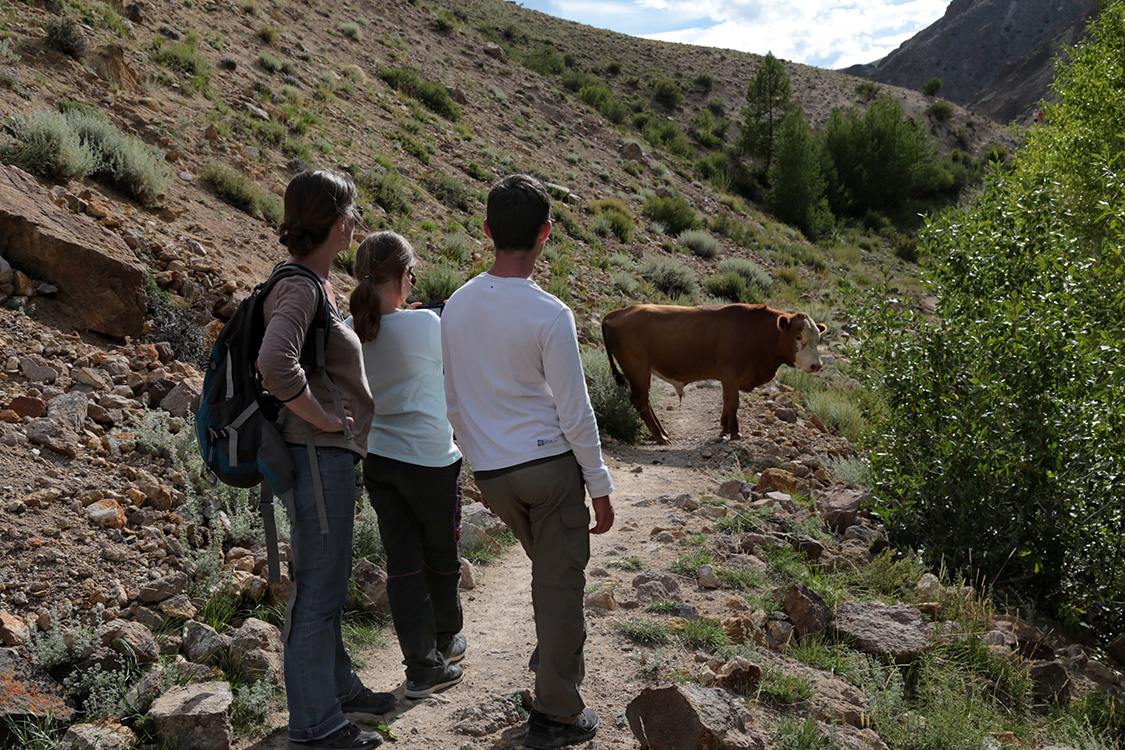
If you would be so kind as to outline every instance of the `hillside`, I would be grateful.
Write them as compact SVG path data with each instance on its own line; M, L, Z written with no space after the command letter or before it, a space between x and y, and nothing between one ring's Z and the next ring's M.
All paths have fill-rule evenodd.
M941 19L902 44L899 48L876 62L843 70L888 85L917 89L936 76L942 80L941 96L1000 122L1029 123L1036 105L1048 95L1060 54L1083 39L1090 22L1097 16L1098 3L1094 0L1063 2L1056 0L952 0Z
M845 419L823 419L807 407L806 392L835 386L855 394L844 295L885 283L901 304L931 310L914 264L895 251L909 238L891 226L845 226L828 242L817 246L751 201L701 178L692 161L655 149L627 123L614 126L562 82L567 70L598 77L619 99L689 130L695 116L717 105L735 119L760 58L745 54L639 40L550 18L502 0L328 3L323 0L194 0L103 4L95 0L40 0L0 5L0 94L6 147L24 118L54 110L95 119L156 149L147 173L167 172L151 195L103 176L40 178L0 165L0 642L29 645L35 625L58 662L22 681L29 663L19 648L0 649L0 717L88 719L54 682L101 669L145 680L143 699L179 680L234 680L236 692L258 685L230 664L231 641L205 642L211 625L254 638L259 617L277 624L287 589L266 584L259 527L248 498L201 488L187 428L205 342L238 301L283 255L275 237L276 199L293 174L308 166L350 171L359 182L367 227L392 227L409 238L421 256L418 274L434 293L487 266L489 250L479 226L488 185L507 172L530 171L552 185L557 229L535 279L574 307L582 343L601 361L599 319L608 310L639 301L711 303L721 261L753 261L766 273L762 300L790 311L804 308L829 325L824 372L812 379L790 370L744 405L744 442L717 441L717 392L706 383L690 389L686 407L664 394L676 440L671 447L606 445L621 491L619 536L602 539L596 553L608 583L626 612L643 609L621 573L635 559L684 585L686 610L611 615L604 594L590 606L601 684L591 690L607 725L650 682L717 681L725 666L758 650L769 663L773 699L756 702L757 719L745 728L767 739L786 720L829 734L836 725L852 746L881 747L861 711L857 687L834 680L822 663L814 675L782 653L795 626L783 602L790 588L838 572L839 601L876 597L934 618L940 609L990 634L1005 666L1018 645L1049 664L1034 701L1055 700L1059 670L1074 676L1067 697L1122 687L1121 669L1096 645L1070 642L1049 621L1038 630L949 581L919 590L921 571L909 555L863 573L885 541L861 503L861 469ZM1009 130L958 107L942 121L925 113L935 100L909 88L883 87L949 152L984 157L994 145L1016 147ZM616 629L617 619L649 619L678 632L732 619L744 623L741 652L669 646L664 670ZM852 76L786 63L795 95L812 123L824 124L833 107L866 106L872 91ZM476 674L497 677L487 697L465 690L455 699L467 710L526 679L515 639L474 631L482 644ZM720 251L711 257L691 252L643 207L651 197L683 195ZM376 650L380 618L360 610L348 624L355 653L379 663L363 673L387 689L394 649ZM265 714L264 724L241 724L235 747L281 747L271 693L238 694ZM661 291L643 269L650 260L682 264L690 281L680 293ZM477 612L496 612L487 583L525 574L509 552L498 568L484 571ZM505 724L473 739L445 737L436 747L501 747L519 734ZM647 94L654 79L682 82L683 106L663 110ZM631 220L627 240L600 221L596 201L620 203ZM812 685L832 685L849 701L789 701ZM396 724L450 715L440 696ZM711 554L722 586L698 583L698 561ZM826 522L833 493L844 493L847 521ZM343 260L331 279L342 298L353 286ZM136 711L125 722L151 741L155 732ZM620 718L607 734L615 744L633 742ZM357 584L377 589L377 567L368 561ZM524 63L537 56L564 73L540 74ZM13 729L0 744L41 748ZM794 559L794 550L827 555L814 566ZM376 560L378 544L365 535L362 550ZM273 652L255 677L278 665ZM482 631L497 617L477 614ZM1020 700L1033 701L1029 679Z

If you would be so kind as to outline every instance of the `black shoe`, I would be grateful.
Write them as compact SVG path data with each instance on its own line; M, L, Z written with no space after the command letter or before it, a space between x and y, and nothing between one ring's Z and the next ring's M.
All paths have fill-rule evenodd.
M393 693L381 692L375 692L365 687L360 693L351 699L342 702L342 713L384 714L391 710L397 701Z
M463 660L466 654L467 648L467 640L465 635L461 633L457 633L452 637L450 641L445 647L438 648L443 657L446 665L451 665L456 664Z
M340 729L321 739L305 741L288 740L288 750L372 750L382 744L383 740L381 734L363 731L354 724L350 723Z
M430 678L407 680L404 692L405 698L418 699L427 697L450 687L462 681L464 675L462 667L457 666L446 666L436 670Z
M529 731L525 739L525 746L537 750L549 750L579 743L594 738L599 724L598 717L592 708L584 708L573 725L553 720L541 713L533 711L529 720Z

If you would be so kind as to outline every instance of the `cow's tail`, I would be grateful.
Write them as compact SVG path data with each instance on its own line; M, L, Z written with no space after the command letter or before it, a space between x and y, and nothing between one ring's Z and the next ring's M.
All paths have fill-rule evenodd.
M626 383L624 377L617 367L613 354L616 343L616 336L615 329L607 325L606 320L603 318L602 325L603 340L605 347L610 369L613 376L618 385L624 386Z

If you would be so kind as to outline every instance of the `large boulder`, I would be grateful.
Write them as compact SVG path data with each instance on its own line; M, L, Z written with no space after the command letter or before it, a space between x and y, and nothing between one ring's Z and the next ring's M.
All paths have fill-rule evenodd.
M32 176L15 167L0 165L0 247L6 260L16 268L47 280L58 288L58 297L79 313L86 328L112 336L142 336L146 315L146 269L120 237L84 215L72 214L55 204L44 187Z
M174 687L154 701L150 710L159 735L164 741L199 750L230 750L233 742L233 731L231 721L233 694L229 684L220 680L198 684Z
M932 625L926 621L917 609L904 606L889 606L868 602L844 602L836 608L835 629L838 637L850 643L862 652L881 657L892 663L903 665L912 663L927 648L932 631Z
M626 716L631 730L644 748L691 748L701 750L760 750L766 746L760 737L746 729L748 711L738 698L724 690L685 684L658 688L646 688L626 707Z

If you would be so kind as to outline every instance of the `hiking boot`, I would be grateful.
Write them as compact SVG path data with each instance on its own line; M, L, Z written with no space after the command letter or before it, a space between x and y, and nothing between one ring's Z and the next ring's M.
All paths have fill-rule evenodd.
M354 697L342 702L341 709L343 713L380 714L385 714L393 708L396 702L396 698L392 693L382 692L375 692L365 687Z
M438 649L443 657L446 665L451 665L456 664L464 659L467 649L467 640L465 635L461 633L457 633L452 637L447 645Z
M586 741L594 737L599 725L598 717L593 709L585 708L578 716L574 724L570 724L556 721L534 710L529 719L529 731L525 739L525 746L537 750L547 750L564 747Z
M458 666L447 666L434 670L432 676L422 679L407 679L404 694L406 698L417 699L424 698L446 689L460 682L464 677L463 669Z
M306 741L288 740L288 750L372 750L382 744L383 740L382 736L378 733L362 731L359 727L349 722L347 725L325 737L320 739Z

